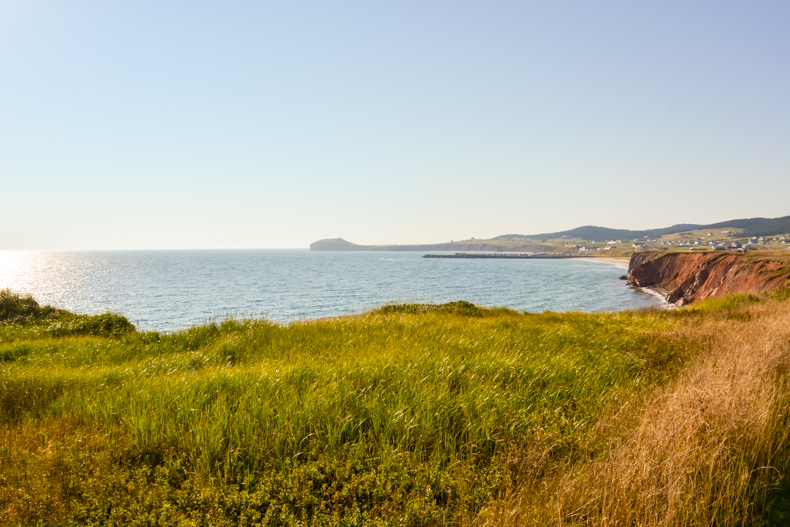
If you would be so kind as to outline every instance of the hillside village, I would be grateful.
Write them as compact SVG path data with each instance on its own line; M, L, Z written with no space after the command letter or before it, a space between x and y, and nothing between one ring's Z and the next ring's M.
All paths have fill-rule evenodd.
M772 251L790 249L790 234L774 236L742 236L739 229L717 230L691 231L668 235L652 237L647 236L631 240L609 240L605 242L597 242L567 239L561 240L558 252L563 255L595 255L627 256L635 252L650 250L669 251L751 251L761 250Z

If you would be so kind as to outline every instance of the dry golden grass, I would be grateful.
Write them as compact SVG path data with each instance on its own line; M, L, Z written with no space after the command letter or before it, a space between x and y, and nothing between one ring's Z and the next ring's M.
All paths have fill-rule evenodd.
M616 526L765 525L766 511L790 467L790 451L787 440L790 429L790 305L786 302L764 303L733 309L728 317L692 317L677 330L678 337L707 342L703 352L677 380L632 411L626 409L600 424L609 438L609 452L599 460L559 468L538 484L532 482L503 496L478 523L482 525L589 525ZM623 426L624 433L611 434L611 426ZM781 517L773 524L782 525Z

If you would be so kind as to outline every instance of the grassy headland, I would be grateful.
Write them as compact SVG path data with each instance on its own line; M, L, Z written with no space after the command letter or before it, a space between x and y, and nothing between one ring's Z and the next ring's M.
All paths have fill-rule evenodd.
M755 525L781 520L788 509L790 359L790 303L786 290L771 295L734 297L704 302L682 310L586 314L523 314L504 309L485 309L466 303L386 306L358 316L279 325L263 320L239 320L201 326L170 334L139 332L119 315L83 316L43 307L6 292L0 298L0 523L11 525L335 525Z

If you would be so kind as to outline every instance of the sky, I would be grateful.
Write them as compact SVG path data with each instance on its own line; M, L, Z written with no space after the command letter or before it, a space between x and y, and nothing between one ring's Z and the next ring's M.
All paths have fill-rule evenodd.
M78 250L308 247L316 239L340 237L359 244L408 244L559 231L585 225L640 229L741 218L790 216L790 3L782 1L476 1L160 1L0 0L0 250Z

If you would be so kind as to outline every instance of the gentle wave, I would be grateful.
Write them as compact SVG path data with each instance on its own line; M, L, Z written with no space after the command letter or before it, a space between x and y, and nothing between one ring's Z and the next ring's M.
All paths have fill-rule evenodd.
M662 299L628 286L619 278L624 271L613 264L567 260L422 259L422 253L382 252L332 253L303 250L227 250L213 251L18 252L0 252L0 288L33 295L39 302L82 313L120 312L143 329L170 331L225 317L262 317L284 323L299 320L358 313L389 302L441 302L465 300L488 306L505 306L521 311L608 311L659 306Z

